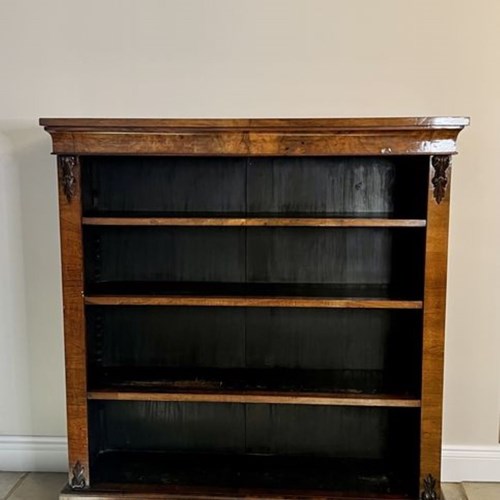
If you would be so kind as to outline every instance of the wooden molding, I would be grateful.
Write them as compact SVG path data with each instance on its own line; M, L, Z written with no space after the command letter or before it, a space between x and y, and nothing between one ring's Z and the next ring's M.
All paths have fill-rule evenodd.
M207 120L157 119L85 119L41 118L40 123L52 137L54 154L136 154L159 155L241 155L265 156L308 155L380 155L455 154L457 135L469 122L469 118L455 117L422 117L418 118L357 118L335 119L211 119Z

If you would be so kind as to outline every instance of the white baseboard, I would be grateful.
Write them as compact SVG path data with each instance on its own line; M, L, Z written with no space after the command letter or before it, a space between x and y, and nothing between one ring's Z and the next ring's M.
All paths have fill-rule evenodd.
M14 471L25 472L29 471L46 472L63 472L67 471L67 438L63 437L12 436L0 436L0 471Z
M500 482L500 445L492 446L473 446L447 445L443 448L442 465L442 481L447 482L462 482L466 481L475 482Z
M16 471L67 472L67 439L62 437L1 436L0 437L0 471ZM500 482L500 446L468 446L446 445L443 450L442 482L453 482L473 481L481 482Z

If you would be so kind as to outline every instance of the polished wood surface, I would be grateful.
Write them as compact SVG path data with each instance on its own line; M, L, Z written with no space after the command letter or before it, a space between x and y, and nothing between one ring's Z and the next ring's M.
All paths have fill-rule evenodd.
M59 128L66 129L88 130L99 129L140 130L148 131L177 129L214 130L252 130L256 129L269 130L288 128L301 130L324 129L348 130L353 129L385 129L389 130L400 129L405 130L462 128L469 124L469 119L465 117L380 117L366 118L287 118L271 119L267 118L237 119L169 119L141 118L130 119L116 118L41 118L39 124L49 129Z
M427 220L428 224L427 232L424 303L422 387L421 441L421 455L420 470L421 482L429 473L439 481L441 473L442 410L445 321L447 268L449 204L450 194L449 184L451 179L451 164L446 173L448 185L439 204L434 195L435 187L433 183L436 172L430 160L429 169L429 196Z
M263 404L289 404L335 406L397 407L406 408L420 408L420 400L407 397L397 397L393 395L379 395L375 396L367 395L312 393L280 393L276 392L260 393L252 393L247 391L239 393L224 392L220 393L200 393L164 392L160 393L146 392L123 392L103 390L88 392L88 399L94 400L143 401L192 402L206 402Z
M88 485L89 467L86 379L86 348L83 292L84 288L82 231L81 222L81 186L80 165L75 157L70 158L59 158L58 173L62 271L64 315L64 338L66 362L66 390L68 427L69 473L71 479L73 467L79 462L83 468L83 474Z
M143 305L164 306L210 306L233 307L297 307L320 308L356 308L379 309L422 309L422 301L400 300L354 299L340 299L297 297L244 297L216 296L212 297L196 296L117 296L85 296L86 305L130 305L139 306Z
M269 218L226 218L172 217L155 218L151 217L82 217L82 225L93 225L114 226L118 225L129 226L211 226L270 227L426 227L426 219L394 219L372 218Z
M44 118L39 121L52 136L54 154L120 154L175 155L249 155L262 156L285 155L390 155L413 154L452 154L456 152L456 138L461 129L469 123L468 118L454 117L424 117L414 118L287 119L275 120L258 119L232 120L108 119L54 119Z

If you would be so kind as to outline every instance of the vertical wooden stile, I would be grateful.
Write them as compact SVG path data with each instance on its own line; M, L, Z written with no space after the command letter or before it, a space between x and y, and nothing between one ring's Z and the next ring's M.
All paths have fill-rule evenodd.
M60 227L61 241L62 276L64 316L64 336L66 363L66 384L69 460L69 484L74 489L82 489L89 486L88 422L87 412L86 353L84 307L83 243L82 236L81 174L79 158L75 156L58 156L58 163Z
M431 157L429 181L425 268L425 283L423 325L422 391L420 459L420 483L422 489L430 489L430 482L436 480L436 490L439 490L439 481L441 473L442 402L443 384L444 340L446 295L448 232L448 222L450 191L451 165L450 156L439 155Z

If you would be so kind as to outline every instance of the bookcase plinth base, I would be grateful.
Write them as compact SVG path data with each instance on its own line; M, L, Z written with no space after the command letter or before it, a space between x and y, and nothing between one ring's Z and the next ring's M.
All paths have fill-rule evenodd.
M131 486L125 490L115 491L99 491L99 489L73 490L67 485L62 491L58 500L171 500L175 499L184 500L190 499L197 500L283 500L303 500L307 499L336 500L346 500L346 498L353 500L417 500L417 498L405 496L388 495L374 496L358 496L346 497L345 494L333 495L326 492L291 492L283 493L277 492L273 493L264 491L252 493L248 491L237 493L226 492L210 493L201 491L166 491L162 488L156 492L150 489L147 492L139 488L135 491Z

